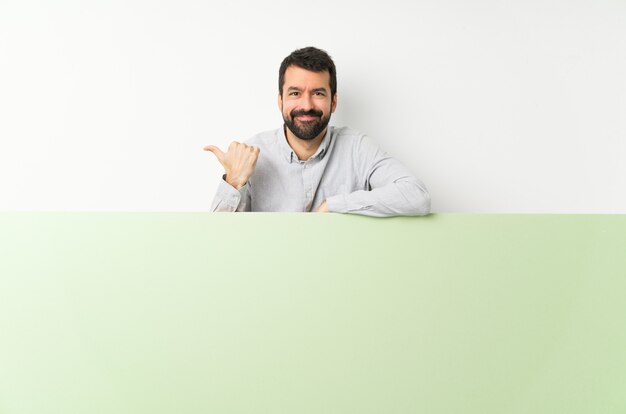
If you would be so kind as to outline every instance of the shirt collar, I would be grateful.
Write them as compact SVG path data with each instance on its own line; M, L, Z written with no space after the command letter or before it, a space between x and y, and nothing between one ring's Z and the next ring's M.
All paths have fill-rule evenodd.
M286 126L284 126L278 130L278 138L280 149L280 151L285 159L291 164L294 160L298 162L298 157L288 143L285 133ZM316 152L312 155L310 159L323 158L327 152L331 141L331 137L333 130L333 126L328 126L327 131L321 143Z

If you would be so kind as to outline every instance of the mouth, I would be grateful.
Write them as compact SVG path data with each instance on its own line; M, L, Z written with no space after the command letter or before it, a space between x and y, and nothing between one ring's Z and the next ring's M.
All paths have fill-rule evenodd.
M306 122L307 121L312 121L317 119L320 117L308 115L302 115L296 117L297 120Z

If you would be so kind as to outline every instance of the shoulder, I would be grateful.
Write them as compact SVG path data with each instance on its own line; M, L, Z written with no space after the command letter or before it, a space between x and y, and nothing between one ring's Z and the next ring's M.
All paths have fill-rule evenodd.
M261 148L266 148L273 145L277 141L277 137L281 129L272 129L274 130L269 130L258 133L253 136L245 141L245 144L250 145L257 146Z
M353 143L363 139L366 135L359 131L349 127L337 127L333 126L332 129L333 135L339 139L337 140L342 140L348 143Z
M377 149L377 145L368 135L350 127L333 127L333 132L335 144L338 147L344 150L350 149L356 153L360 153L365 150Z

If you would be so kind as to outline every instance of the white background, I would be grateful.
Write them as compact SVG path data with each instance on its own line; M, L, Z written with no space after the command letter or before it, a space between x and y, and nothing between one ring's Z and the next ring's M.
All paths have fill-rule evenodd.
M211 153L202 152L203 145L216 144L224 149L233 140L245 140L256 133L283 125L276 103L279 64L293 49L313 45L329 51L338 68L339 106L330 124L353 127L373 137L381 147L406 164L430 189L434 212L529 213L626 213L626 0L550 1L336 1L223 1L161 0L53 1L0 0L0 210L77 210L208 211L222 169Z

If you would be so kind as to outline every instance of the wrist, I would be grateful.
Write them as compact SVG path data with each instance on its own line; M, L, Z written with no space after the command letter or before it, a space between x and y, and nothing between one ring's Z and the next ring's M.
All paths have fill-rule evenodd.
M246 184L247 180L243 180L236 177L230 178L227 173L226 175L225 173L224 179L227 183L233 187L238 190L244 186Z
M329 209L326 201L324 201L320 206L317 211L320 212L329 212Z

